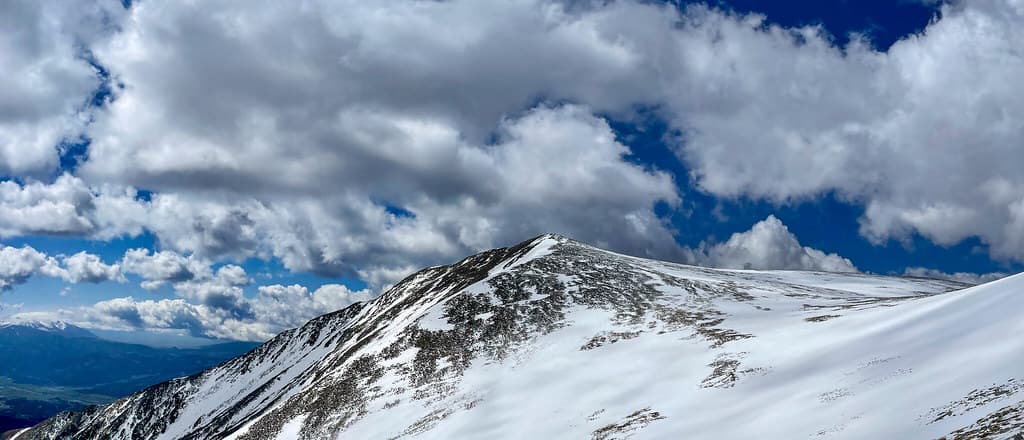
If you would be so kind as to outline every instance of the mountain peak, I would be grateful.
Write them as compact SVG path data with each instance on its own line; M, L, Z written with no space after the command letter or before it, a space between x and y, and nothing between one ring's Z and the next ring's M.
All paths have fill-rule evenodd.
M15 319L6 321L0 321L0 329L24 329L55 334L67 337L79 337L96 338L95 334L81 327L76 326L65 321L54 320L19 319Z
M593 247L588 244L558 233L546 233L535 237L532 239L526 241L538 244L547 241L555 243L566 243L570 242L582 246Z
M302 327L283 333L252 352L197 375L159 384L111 405L57 416L26 432L22 440L62 438L81 439L235 438L241 440L288 438L462 438L495 437L538 438L671 438L697 432L704 438L802 438L833 434L837 437L963 438L1024 428L1024 377L1017 376L1024 344L1011 336L1020 329L1014 301L1021 280L1003 281L953 292L962 285L943 281L822 272L718 270L624 256L587 246L557 234L545 234L510 247L481 252L450 265L427 268L406 278L376 299L316 318Z

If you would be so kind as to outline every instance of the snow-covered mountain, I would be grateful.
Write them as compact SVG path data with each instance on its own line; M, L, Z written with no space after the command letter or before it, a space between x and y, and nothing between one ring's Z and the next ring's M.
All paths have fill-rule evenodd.
M0 331L9 333L16 332L43 332L73 338L96 338L95 334L83 328L61 321L21 320L16 320L12 321L0 321Z
M375 300L316 318L301 328L288 331L251 352L198 375L159 384L109 405L60 415L18 435L17 439L226 439L575 438L731 438L1011 438L1024 424L1024 277L1016 276L976 287L935 280L787 271L715 270L622 256L549 234L513 247L484 252L451 265L426 269L404 280Z

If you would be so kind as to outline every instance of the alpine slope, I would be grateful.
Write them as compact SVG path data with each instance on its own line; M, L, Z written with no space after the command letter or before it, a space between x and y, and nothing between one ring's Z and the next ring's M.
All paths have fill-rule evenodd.
M156 385L111 404L56 416L16 435L19 440L48 439L625 439L920 439L1015 438L1024 426L1024 276L1014 276L979 286L927 279L815 272L710 269L619 255L552 234L509 247L486 251L451 265L427 268L403 280L377 298L313 319L302 327L281 334L255 350L202 373Z

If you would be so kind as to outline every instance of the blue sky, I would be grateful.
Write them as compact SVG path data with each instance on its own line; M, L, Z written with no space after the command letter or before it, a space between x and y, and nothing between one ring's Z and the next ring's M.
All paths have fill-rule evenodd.
M1 318L68 319L97 329L166 331L221 338L260 339L321 313L370 297L420 267L450 262L470 253L552 231L634 255L719 267L860 271L881 274L944 277L976 282L1023 270L1024 186L1020 91L1014 83L1024 63L1011 47L1024 20L1011 2L753 1L672 4L626 1L598 3L533 0L503 3L442 2L414 11L405 4L322 4L310 11L278 10L273 3L198 5L89 1L67 10L51 3L14 2L4 6L23 28L0 41L2 58L16 80L0 103L0 242Z
M680 191L684 194L684 207L680 209L663 208L662 214L678 229L677 240L692 246L709 239L726 240L733 233L746 231L753 224L770 215L775 215L797 236L804 245L845 256L853 261L864 271L881 274L900 274L908 267L928 267L950 273L961 272L986 273L1004 271L1021 271L1020 264L993 261L984 250L984 245L976 238L970 238L951 246L939 246L916 234L907 242L890 242L879 245L873 244L858 234L858 219L863 216L863 208L853 202L840 200L833 192L792 204L778 205L766 201L743 198L719 198L707 195L692 187L687 168L662 141L666 130L663 122L653 119L637 123L633 121L614 124L617 134L628 141L633 153L631 159L640 164L669 171L677 177ZM842 22L840 29L851 30L849 22ZM914 27L908 27L903 32L911 32ZM800 17L799 21L815 19ZM874 22L880 18L871 17Z

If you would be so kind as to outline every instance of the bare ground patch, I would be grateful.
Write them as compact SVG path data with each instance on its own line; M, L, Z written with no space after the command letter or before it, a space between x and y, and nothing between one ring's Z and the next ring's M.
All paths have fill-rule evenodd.
M647 426L654 421L666 418L658 412L651 409L651 407L648 407L638 410L627 416L621 421L617 423L607 425L592 432L592 440L600 440L623 439L631 437L633 433Z

